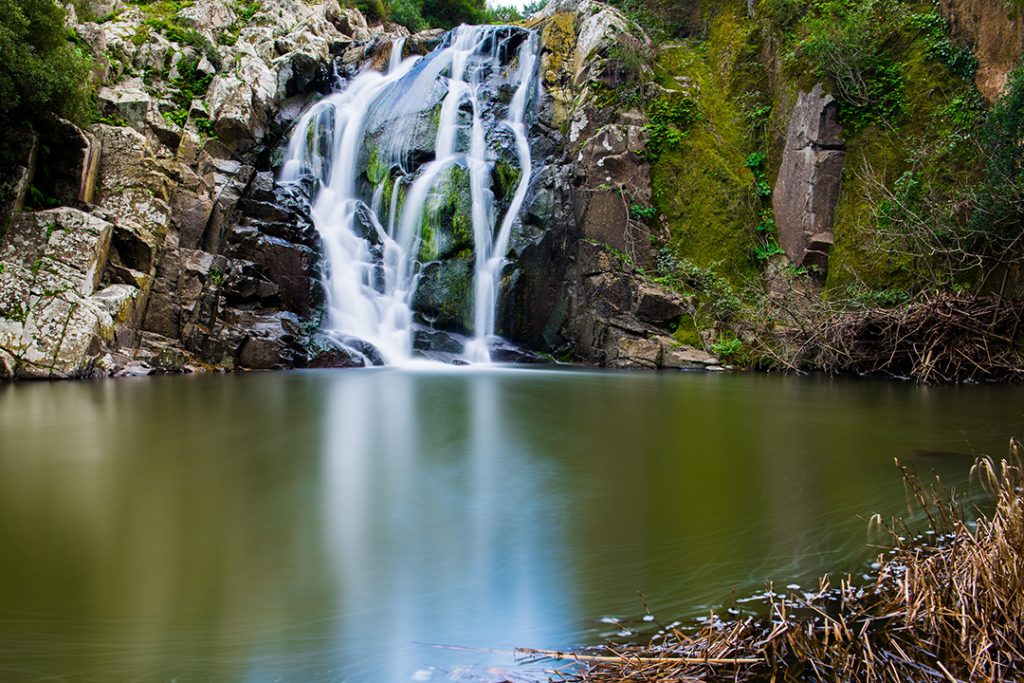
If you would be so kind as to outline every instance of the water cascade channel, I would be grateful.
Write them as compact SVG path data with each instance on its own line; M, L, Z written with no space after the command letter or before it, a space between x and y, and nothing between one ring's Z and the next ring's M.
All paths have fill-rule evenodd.
M284 185L309 183L312 191L312 217L321 236L327 266L325 274L326 305L325 332L370 362L401 364L413 358L415 334L435 322L416 310L415 296L426 264L444 259L462 259L471 269L471 282L447 294L472 313L461 330L463 361L488 363L493 342L499 284L512 232L529 189L533 165L526 124L535 96L538 43L535 33L511 26L461 26L445 35L440 45L426 56L401 59L405 39L394 40L385 73L368 68L308 109L299 120L290 139L279 181Z

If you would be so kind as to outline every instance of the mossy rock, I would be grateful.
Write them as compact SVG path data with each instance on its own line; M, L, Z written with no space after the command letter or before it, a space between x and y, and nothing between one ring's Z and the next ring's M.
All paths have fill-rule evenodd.
M469 171L464 165L456 164L443 171L436 180L422 216L421 227L419 261L426 262L441 259L445 259L465 250L472 250L473 240L472 210L473 204Z
M652 203L657 212L663 233L668 235L668 245L676 255L705 267L714 265L720 274L734 281L757 275L758 269L750 255L757 241L754 227L758 221L758 206L752 192L753 179L743 163L753 146L742 108L733 96L733 74L739 68L749 66L738 62L740 56L751 57L747 45L753 24L733 10L718 12L710 21L706 43L690 43L661 49L655 74L659 84L669 92L675 91L696 100L700 112L699 119L689 127L681 144L665 149L651 164Z
M473 333L474 306L473 301L473 283L474 271L472 254L441 261L436 261L426 264L421 271L417 288L412 303L413 310L425 322L436 328L468 335Z

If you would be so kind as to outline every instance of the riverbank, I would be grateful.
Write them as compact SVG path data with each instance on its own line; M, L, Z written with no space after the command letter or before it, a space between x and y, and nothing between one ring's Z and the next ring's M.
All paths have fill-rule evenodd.
M564 680L595 683L659 680L710 681L797 680L898 681L1018 680L1024 671L1024 596L1019 589L1024 577L1024 500L1020 442L1010 440L1010 460L977 459L971 474L993 502L986 514L946 493L939 482L928 485L912 470L902 467L905 484L930 528L914 537L902 519L888 524L876 516L870 522L890 539L890 547L878 556L872 581L860 587L847 578L836 585L824 576L816 592L782 595L769 588L763 596L766 608L762 616L742 616L733 608L723 615L712 614L701 627L662 627L644 644L612 644L574 656L582 667Z

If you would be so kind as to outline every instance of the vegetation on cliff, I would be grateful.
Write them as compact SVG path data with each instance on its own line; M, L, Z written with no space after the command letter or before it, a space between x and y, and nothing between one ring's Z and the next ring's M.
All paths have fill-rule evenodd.
M7 128L34 127L54 115L79 123L88 122L93 108L91 78L92 61L87 50L81 47L73 31L66 27L65 8L54 0L0 0L0 126Z
M817 352L782 351L778 332L806 328L837 315L907 306L940 292L1015 298L1024 293L1024 215L1021 136L1024 131L1024 71L1011 73L1004 94L989 107L974 84L979 62L934 3L911 0L763 0L759 2L663 3L656 0L614 0L660 43L654 75L655 101L687 98L696 113L678 139L651 157L653 247L665 256L658 261L708 271L727 284L731 306L717 306L722 289L679 288L693 302L695 326L684 320L682 342L702 341L706 348L722 338L744 338L744 351L733 357L755 365L816 366ZM827 269L789 265L776 240L771 198L797 96L819 83L835 98L846 153ZM1010 335L998 335L999 351L1019 359L1020 336L1013 325ZM707 315L716 308L728 310L728 316ZM660 268L655 278L673 279ZM853 363L835 369L854 370Z

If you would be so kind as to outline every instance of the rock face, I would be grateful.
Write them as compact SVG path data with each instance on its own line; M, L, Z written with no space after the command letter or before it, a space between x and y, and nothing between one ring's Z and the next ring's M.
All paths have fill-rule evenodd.
M92 9L111 18L101 24L81 23L75 28L93 50L105 76L97 101L108 122L83 131L64 123L21 144L16 187L5 188L0 227L0 378L53 378L208 369L294 367L309 363L322 306L319 238L310 221L305 193L277 188L272 174L273 150L306 100L330 88L332 60L346 56L356 66L381 36L400 34L405 30L386 26L369 27L357 10L342 9L336 0L263 0L254 16L240 17L230 2L200 0L157 22L149 5L107 0ZM21 212L26 188L43 162L48 170L46 193L68 207L49 211Z
M817 84L810 93L800 93L790 119L787 136L772 200L779 241L789 259L798 266L815 267L823 276L827 269L829 251L833 243L833 220L840 193L845 151L840 128L836 121L837 104L831 96L823 94L821 86Z
M92 8L107 21L76 25L104 74L97 101L106 122L82 131L68 124L21 145L16 187L5 188L0 225L0 378L58 378L218 369L347 366L378 362L371 349L344 348L319 333L323 308L321 244L310 218L310 187L279 188L273 178L286 132L306 105L361 68L385 68L393 38L406 35L405 54L430 51L442 37L436 30L414 35L395 25L369 26L360 13L333 0L262 0L253 17L220 0L196 0L168 19L147 3L104 0ZM716 362L707 352L678 345L669 333L690 304L646 279L642 267L652 261L649 227L630 216L629 205L650 203L650 178L642 154L648 121L640 106L624 111L604 106L602 93L628 82L623 54L644 55L652 49L647 36L621 13L596 1L554 0L532 24L543 39L538 115L528 123L535 171L520 220L516 222L502 282L498 333L529 347L613 367L700 367ZM473 288L466 225L472 202L449 192L430 206L450 231L436 230L415 302L419 322L445 331L422 329L416 347L449 356L472 324L469 293ZM507 206L517 176L511 135L493 157L497 207ZM49 194L67 207L47 211L20 211L36 168L43 163L53 173ZM408 158L432 156L434 141L412 136ZM499 358L531 360L512 347L501 347ZM390 120L367 122L385 141ZM61 150L41 160L39 149ZM436 108L426 101L424 117Z
M644 32L613 7L590 1L552 0L533 21L542 38L541 75L543 90L538 118L533 127L534 157L549 157L554 161L538 175L522 217L522 229L512 244L520 265L506 279L499 315L499 332L524 345L598 365L626 368L695 368L717 364L712 354L676 343L670 331L688 309L688 302L648 280L640 268L653 262L649 227L630 216L630 204L650 204L649 167L643 156L648 118L638 107L608 107L600 95L621 86L636 75L624 66L625 55L649 55L653 47ZM631 60L633 68L647 69L647 59Z
M939 5L941 11L951 22L954 33L971 44L979 66L974 80L978 89L989 103L993 102L1004 90L1009 72L1019 64L1024 53L1024 15L1010 3L999 0L940 0Z
M138 288L111 284L99 290L103 268L110 251L114 226L103 218L70 208L17 214L0 241L0 374L5 377L60 378L84 376L92 371L99 349L113 341L115 323L129 322L137 312Z

